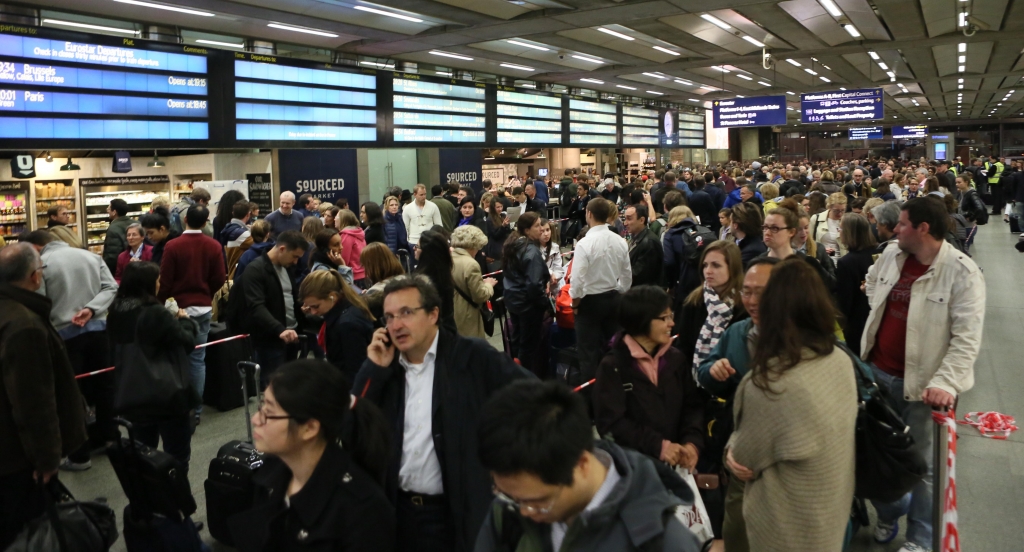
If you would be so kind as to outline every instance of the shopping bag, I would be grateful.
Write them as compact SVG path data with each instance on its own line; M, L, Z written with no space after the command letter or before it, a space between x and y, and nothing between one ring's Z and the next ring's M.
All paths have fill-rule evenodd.
M105 503L96 501L82 502L76 501L62 484L55 479L48 484L39 484L39 491L45 495L46 512L38 518L27 523L5 552L106 552L118 538L115 514Z
M690 506L676 509L676 517L683 525L688 527L697 537L700 542L706 542L714 538L711 522L700 494L693 474L685 468L676 466L675 471L690 487L694 496L694 503Z

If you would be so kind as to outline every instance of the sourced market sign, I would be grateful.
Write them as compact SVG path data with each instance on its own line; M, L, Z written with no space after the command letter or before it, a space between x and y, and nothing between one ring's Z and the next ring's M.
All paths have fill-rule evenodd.
M879 139L883 139L883 128L880 126L868 127L852 128L848 129L848 138L851 140Z
M482 187L482 162L480 153L478 149L438 149L439 158L440 182L446 185L456 181L460 186L470 186L479 197Z
M303 194L308 193L324 202L334 203L341 198L346 198L351 209L357 211L359 203L356 149L281 149L278 153L280 182L281 191L292 191L297 198Z
M725 100L717 100L712 103L713 119L714 128L749 127L786 125L786 96L763 96L761 97L737 98Z
M882 89L873 89L843 90L801 94L801 118L803 123L847 122L861 120L874 120L884 118L884 111Z

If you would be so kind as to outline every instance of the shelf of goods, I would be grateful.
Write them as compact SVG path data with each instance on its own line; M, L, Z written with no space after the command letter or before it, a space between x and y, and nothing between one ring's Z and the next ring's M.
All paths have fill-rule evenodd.
M47 211L56 204L62 206L68 211L69 221L69 226L77 226L77 220L76 199L73 185L69 183L51 182L36 182L35 187L35 204L36 228L46 228L48 221Z
M150 206L154 198L160 194L155 192L135 191L116 191L112 192L85 192L86 224L85 232L86 238L86 244L89 250L96 253L101 253L110 220L106 210L112 199L117 198L123 199L132 210L127 215L131 217L138 217L149 211Z
M10 237L12 238L27 230L26 199L26 192L19 193L6 193L0 197L0 235L6 239Z

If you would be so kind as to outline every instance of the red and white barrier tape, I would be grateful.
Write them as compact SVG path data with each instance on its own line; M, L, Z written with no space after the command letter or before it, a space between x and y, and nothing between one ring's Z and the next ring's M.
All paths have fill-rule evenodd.
M960 552L960 546L958 528L958 519L955 471L956 461L956 429L957 423L954 411L946 412L932 412L933 420L938 424L946 425L947 431L947 452L946 463L947 479L945 487L941 520L941 548L939 552ZM934 444L939 447L939 442Z
M982 436L1000 440L1006 440L1013 431L1019 429L1015 424L1014 417L996 412L970 412L964 416L963 420L957 422L962 425L968 425L976 428Z
M242 334L202 344L196 346L195 349L199 349L210 346L235 340L249 337L249 334ZM112 371L116 368L114 367L109 367L103 369L81 374L75 376L75 379L80 379Z

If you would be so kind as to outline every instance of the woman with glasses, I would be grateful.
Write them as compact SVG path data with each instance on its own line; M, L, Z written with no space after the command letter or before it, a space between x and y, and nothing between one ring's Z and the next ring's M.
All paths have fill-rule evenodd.
M632 288L621 297L618 316L623 330L613 338L611 348L598 367L593 398L596 425L601 435L612 437L617 444L634 449L671 465L694 470L702 447L703 401L691 373L691 362L681 351L672 347L674 322L670 295L656 286L643 285Z
M522 366L542 379L548 376L549 369L543 354L542 331L545 314L551 309L548 294L550 283L550 274L539 244L543 228L541 218L534 212L526 212L517 221L516 232L505 245L502 264L505 305L509 311L512 327L511 351L513 358L518 358Z
M390 453L390 433L384 416L370 401L357 399L349 394L351 382L339 371L320 361L299 359L281 366L273 374L257 411L252 417L254 445L265 454L264 463L254 476L258 494L254 508L229 518L229 525L237 549L241 552L273 550L373 551L391 552L395 546L395 511L382 489Z
M298 297L303 303L304 312L323 319L323 323L317 334L317 344L326 354L326 359L345 374L350 380L354 379L366 358L366 350L371 340L374 327L374 318L364 300L342 276L334 269L312 271L303 281L300 287Z

